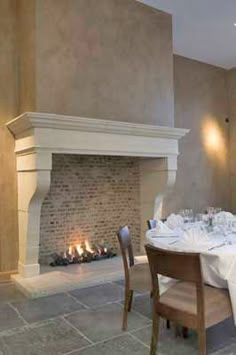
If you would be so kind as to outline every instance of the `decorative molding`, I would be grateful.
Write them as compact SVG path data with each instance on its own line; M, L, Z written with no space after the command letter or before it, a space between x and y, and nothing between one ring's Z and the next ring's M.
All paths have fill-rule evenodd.
M177 128L161 126L140 124L120 121L115 121L100 119L79 117L75 116L69 116L47 113L41 113L27 112L6 123L7 126L12 133L16 138L26 131L35 128L41 128L78 131L110 133L112 134L127 135L162 138L173 139L179 139L185 135L189 130Z

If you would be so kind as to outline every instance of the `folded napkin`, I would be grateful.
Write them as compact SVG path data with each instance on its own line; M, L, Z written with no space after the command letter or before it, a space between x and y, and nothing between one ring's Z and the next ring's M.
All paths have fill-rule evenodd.
M167 219L166 224L169 228L173 229L180 228L184 225L184 220L182 216L177 214L171 214Z
M219 217L219 219L223 218L221 219L231 219L236 217L232 214L232 213L224 211L223 211L221 212L220 212L216 214L217 220Z
M212 245L212 241L209 237L206 231L199 228L192 228L184 232L182 239L178 244L178 248L181 245L184 249L194 251L204 251L209 249Z
M171 236L175 236L175 234L173 230L169 228L166 224L159 220L158 219L157 224L155 231L155 235L158 236L164 236L168 237Z

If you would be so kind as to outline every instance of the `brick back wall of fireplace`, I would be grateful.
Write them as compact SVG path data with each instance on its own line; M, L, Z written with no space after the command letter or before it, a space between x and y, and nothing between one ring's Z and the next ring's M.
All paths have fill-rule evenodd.
M55 154L53 157L53 167L51 175L51 185L48 193L42 206L40 226L40 254L39 259L41 263L47 263L51 254L55 252L59 253L63 251L70 245L78 244L86 239L91 243L107 243L118 250L118 246L116 232L121 225L126 224L130 226L132 233L132 239L135 249L138 250L140 241L140 192L139 159L131 157L118 157L73 155Z

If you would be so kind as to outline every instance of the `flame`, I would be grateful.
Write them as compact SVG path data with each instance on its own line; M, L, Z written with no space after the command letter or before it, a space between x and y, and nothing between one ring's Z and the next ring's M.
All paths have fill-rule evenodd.
M104 251L106 254L107 252L107 248L105 246Z
M83 254L83 250L81 246L82 245L77 244L79 245L76 245L76 247L77 251L80 256Z
M70 255L74 254L73 253L73 250L71 244L68 249L69 256Z
M86 250L91 253L93 253L93 251L90 246L88 240L86 240L85 243Z

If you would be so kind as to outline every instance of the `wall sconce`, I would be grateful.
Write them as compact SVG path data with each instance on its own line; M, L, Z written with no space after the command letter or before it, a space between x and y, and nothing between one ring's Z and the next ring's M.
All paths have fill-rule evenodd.
M225 133L222 128L216 120L216 119L210 116L206 117L203 121L202 128L202 135L204 147L207 154L209 156L215 160L219 161L223 164L225 164L227 159L227 146Z

